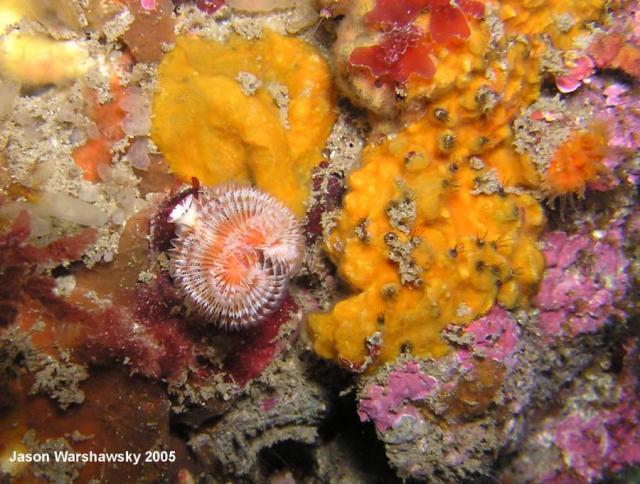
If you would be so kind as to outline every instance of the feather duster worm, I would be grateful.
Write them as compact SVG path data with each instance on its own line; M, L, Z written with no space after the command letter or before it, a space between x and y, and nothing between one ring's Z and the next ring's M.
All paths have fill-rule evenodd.
M302 235L296 218L283 204L255 188L224 185L196 190L184 198L171 212L169 221L175 223L177 238L173 240L172 259L172 274L176 285L190 306L200 315L224 328L243 328L256 324L278 309L286 293L289 279L299 269Z

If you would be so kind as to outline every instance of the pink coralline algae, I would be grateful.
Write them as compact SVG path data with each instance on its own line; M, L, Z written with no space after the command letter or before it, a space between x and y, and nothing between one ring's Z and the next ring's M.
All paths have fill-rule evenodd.
M611 157L615 157L618 154L625 155L633 151L640 149L640 96L637 91L626 85L617 83L605 86L602 90L605 100L605 106L602 106L601 116L604 118L610 127L610 134L609 145L611 152Z
M600 404L599 401L589 402L578 400L570 413L563 412L558 418L549 417L542 431L561 452L563 465L550 476L545 476L541 480L548 483L563 482L568 478L573 482L592 482L603 477L604 472L619 472L627 466L640 462L640 409L637 396L638 384L634 360L637 356L636 347L632 344L626 347L625 367L616 390L618 396L613 403Z
M640 149L640 92L630 84L621 81L595 77L590 80L588 88L580 94L576 101L589 105L595 118L607 126L608 150L603 162L609 173L608 177L602 177L598 182L590 184L590 188L599 191L606 191L619 186L621 179L627 178L629 182L634 183L638 180L638 174L631 170L626 170L626 175L618 171L619 168L625 166L625 162L631 154Z
M396 426L402 418L408 416L412 418L418 418L416 407L411 403L422 401L434 392L438 383L436 379L421 373L419 364L415 362L409 362L389 374L386 386L372 385L368 388L360 401L359 414L361 421L373 421L378 431L383 432Z
M543 240L547 270L539 292L534 301L540 312L539 319L540 327L545 334L551 336L560 336L567 333L573 336L598 331L612 316L623 317L624 313L617 306L625 296L628 284L627 266L628 262L622 251L622 231L617 227L606 232L580 233L571 236L559 231L548 233Z
M515 363L514 352L520 336L520 329L504 309L496 305L487 315L472 322L465 330L465 335L473 335L473 342L466 347L457 352L457 356L463 363L465 367L469 368L473 366L474 356L481 358L490 358L511 367Z
M575 414L569 416L557 424L554 429L555 445L562 449L567 465L584 480L589 481L602 477L602 462L609 462L611 471L620 471L627 465L640 461L640 433L639 410L634 402L624 401L612 409L601 412L589 417Z

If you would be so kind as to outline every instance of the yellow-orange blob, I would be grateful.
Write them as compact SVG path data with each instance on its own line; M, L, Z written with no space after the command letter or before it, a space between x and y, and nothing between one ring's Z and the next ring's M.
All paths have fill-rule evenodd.
M582 195L588 183L595 181L604 170L603 159L606 153L607 141L606 128L600 124L588 130L578 132L559 146L546 172L545 181L546 188L552 195L559 196L575 193Z
M417 357L440 357L449 350L440 332L450 323L467 324L489 311L496 302L507 308L526 307L544 272L544 259L536 243L545 221L541 205L531 195L489 190L478 192L483 180L494 179L514 173L514 165L520 161L506 143L482 153L483 167L473 166L470 157L459 159L457 153L469 153L467 138L475 130L489 130L491 122L461 124L455 134L461 145L445 153L436 149L438 132L424 120L412 125L381 143L365 147L361 166L347 177L348 190L334 228L326 240L326 250L338 268L338 273L353 290L353 295L341 301L329 312L309 314L309 334L318 355L339 361L348 368L360 371L368 365L392 361L407 347ZM452 118L459 112L452 109L448 111Z
M330 69L316 48L299 39L266 32L262 38L249 41L233 35L225 44L193 36L179 37L173 50L165 56L158 69L158 89L153 101L152 137L178 178L188 182L195 175L204 186L227 182L251 183L279 199L300 218L304 213L304 205L309 193L312 168L322 159L321 153L335 119L334 101Z

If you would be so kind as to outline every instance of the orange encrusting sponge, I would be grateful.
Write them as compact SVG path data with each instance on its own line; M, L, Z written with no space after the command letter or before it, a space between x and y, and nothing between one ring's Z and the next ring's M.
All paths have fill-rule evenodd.
M327 63L317 50L302 40L266 31L261 39L250 41L234 35L225 43L189 36L178 37L174 49L165 56L158 69L158 88L153 99L152 138L168 162L173 173L184 182L196 176L204 186L227 182L251 183L279 199L299 217L304 216L304 203L309 196L312 170L322 158L321 154L336 117L331 73ZM253 86L250 90L242 82L243 78L253 79Z

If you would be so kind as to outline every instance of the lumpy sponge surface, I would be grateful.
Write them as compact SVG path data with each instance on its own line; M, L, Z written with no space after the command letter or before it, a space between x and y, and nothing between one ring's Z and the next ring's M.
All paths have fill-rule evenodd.
M311 171L321 158L321 152L335 119L334 97L329 67L316 49L301 40L268 32L260 39L249 41L234 35L225 43L189 36L179 37L173 50L166 55L160 64L158 87L153 102L152 138L167 160L173 173L185 182L196 176L203 185L212 185L225 182L252 183L279 199L299 216L304 215L304 202L309 194Z

